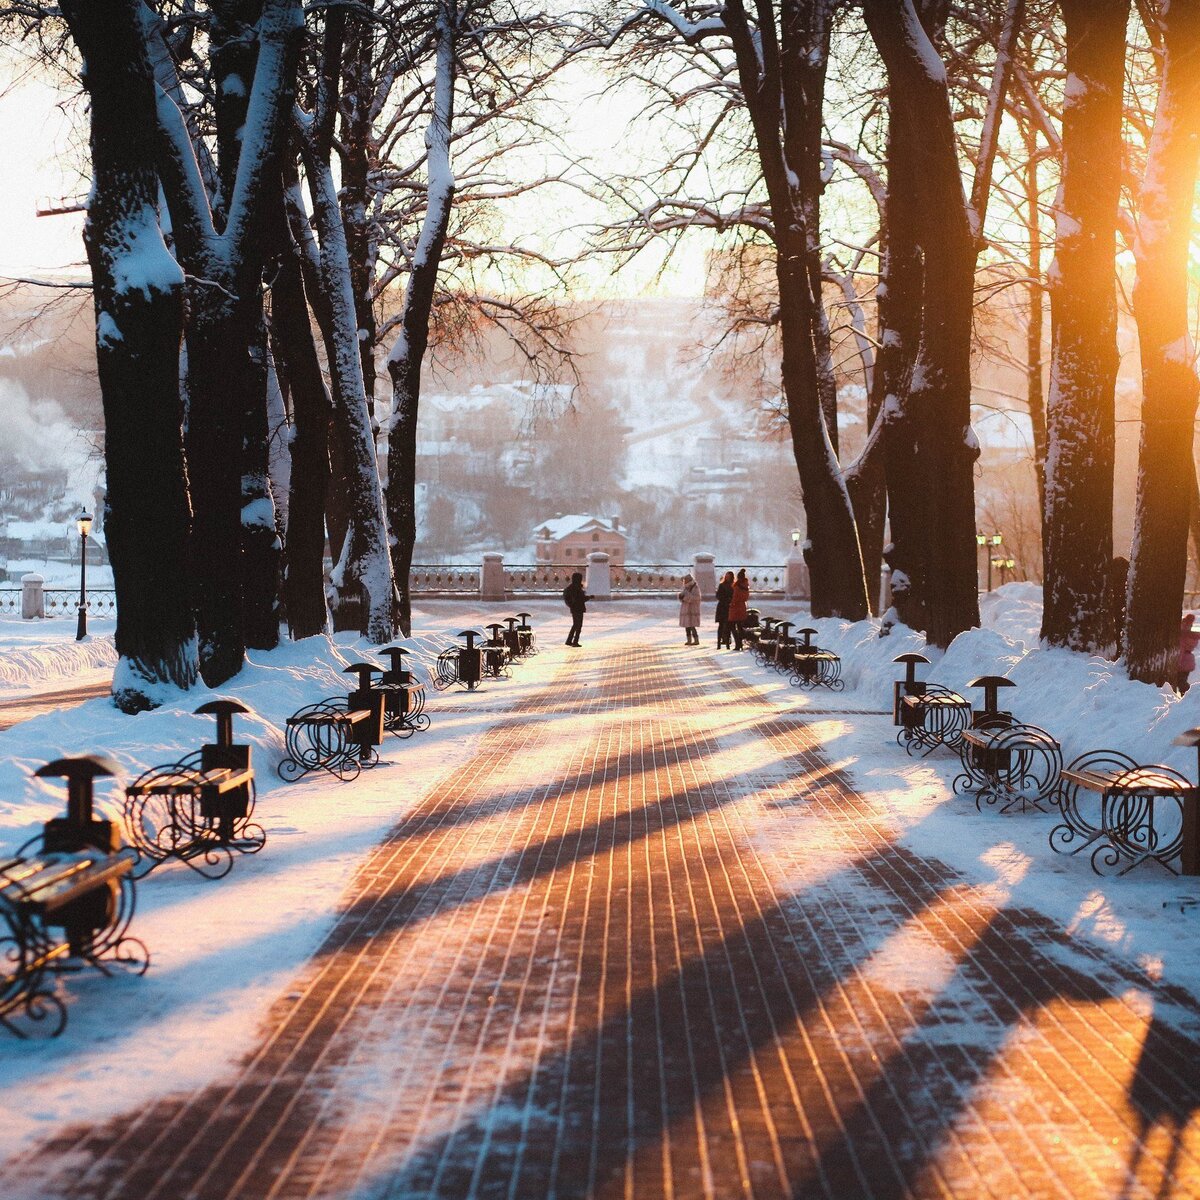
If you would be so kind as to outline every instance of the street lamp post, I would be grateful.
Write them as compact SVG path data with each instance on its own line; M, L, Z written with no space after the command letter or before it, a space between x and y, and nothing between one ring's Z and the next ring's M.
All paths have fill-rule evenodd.
M80 536L81 557L80 592L78 611L77 630L76 641L82 641L87 637L86 562L86 553L87 539L91 529L93 517L83 508L75 520Z
M977 546L981 548L987 547L987 592L992 591L992 574L993 562L996 562L996 549L1003 543L1003 535L999 533L985 534L977 532L976 537Z

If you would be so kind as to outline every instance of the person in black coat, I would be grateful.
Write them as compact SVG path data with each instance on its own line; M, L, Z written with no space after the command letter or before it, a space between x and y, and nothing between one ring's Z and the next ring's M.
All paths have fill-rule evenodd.
M729 619L729 608L733 595L734 575L732 571L726 571L716 591L716 607L715 618L717 625L717 648L731 648L731 625Z
M586 609L586 601L594 598L584 592L582 573L576 572L572 576L572 582L562 591L563 599L572 616L572 625L564 644L578 647L583 620Z

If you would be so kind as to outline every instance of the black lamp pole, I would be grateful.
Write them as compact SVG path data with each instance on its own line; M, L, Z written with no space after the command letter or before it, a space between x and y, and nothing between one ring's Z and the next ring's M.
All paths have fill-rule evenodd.
M92 517L86 510L82 510L76 520L78 530L80 534L81 556L80 595L79 599L76 641L82 641L87 637L86 596L86 545L92 522Z

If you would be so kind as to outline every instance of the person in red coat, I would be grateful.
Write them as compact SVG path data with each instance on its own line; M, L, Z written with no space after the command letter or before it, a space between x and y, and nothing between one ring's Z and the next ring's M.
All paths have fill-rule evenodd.
M1179 642L1179 654L1176 689L1181 695L1186 693L1190 685L1189 676L1196 666L1195 650L1200 641L1200 634L1193 628L1194 614L1188 613L1181 618Z
M742 636L743 624L748 618L747 606L750 595L750 589L745 569L741 568L738 572L733 584L733 593L729 606L728 619L733 636L736 650L742 650Z

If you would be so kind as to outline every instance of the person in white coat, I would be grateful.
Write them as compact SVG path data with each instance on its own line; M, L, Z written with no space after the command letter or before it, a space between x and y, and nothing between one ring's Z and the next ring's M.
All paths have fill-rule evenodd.
M701 594L697 584L692 576L688 574L684 576L683 589L678 595L680 606L679 624L686 630L686 645L700 645L698 630L701 621Z

